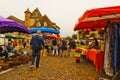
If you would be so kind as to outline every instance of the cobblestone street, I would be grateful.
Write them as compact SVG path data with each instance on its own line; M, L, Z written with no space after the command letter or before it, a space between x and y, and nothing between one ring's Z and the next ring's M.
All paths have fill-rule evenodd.
M91 62L87 62L75 63L75 62L74 58L70 57L66 57L66 58L48 56L46 57L41 57L41 67L37 69L30 70L29 65L30 67L30 63L25 64L17 67L11 68L13 69L3 74L0 74L0 80L98 80L98 78L109 78L109 77L102 73L98 72L95 71L95 67L93 63Z

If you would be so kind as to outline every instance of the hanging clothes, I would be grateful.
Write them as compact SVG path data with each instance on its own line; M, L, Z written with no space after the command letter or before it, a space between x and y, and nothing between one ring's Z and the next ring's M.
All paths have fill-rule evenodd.
M105 30L105 48L104 63L104 69L107 75L112 76L116 74L118 70L119 72L120 68L120 23L113 23L111 24L109 23Z
M111 50L110 49L111 45L110 47L111 43L111 35L110 34L112 31L110 27L111 27L110 23L106 28L105 32L106 30L105 35L105 49L104 62L104 68L107 75L112 76L113 76L113 72L112 63L112 52L110 52Z
M114 50L114 59L113 57L114 61L113 59L114 66L113 69L114 67L114 74L118 71L120 70L120 33L119 35L120 31L120 23L116 23L115 25L114 23L115 32L115 36L114 37L115 41Z

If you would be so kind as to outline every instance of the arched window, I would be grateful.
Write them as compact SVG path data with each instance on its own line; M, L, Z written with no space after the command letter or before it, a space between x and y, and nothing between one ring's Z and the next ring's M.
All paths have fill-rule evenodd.
M37 27L41 26L41 24L42 23L38 22L36 24Z
M47 22L45 20L44 22L44 26L47 26Z

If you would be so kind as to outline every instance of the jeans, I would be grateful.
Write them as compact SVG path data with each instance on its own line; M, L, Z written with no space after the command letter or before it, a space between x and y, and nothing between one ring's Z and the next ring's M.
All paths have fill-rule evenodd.
M16 50L11 50L12 53L17 54L18 54L18 51Z
M36 58L36 68L40 67L39 66L40 60L40 50L33 50L32 53L32 64L33 66Z

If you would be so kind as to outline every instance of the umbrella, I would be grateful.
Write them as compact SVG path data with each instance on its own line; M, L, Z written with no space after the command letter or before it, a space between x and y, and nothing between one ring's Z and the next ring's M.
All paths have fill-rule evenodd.
M43 33L50 33L59 34L60 33L59 30L55 30L51 28L41 27L37 28L30 29L31 34L32 33L36 33L37 30L39 30Z
M24 39L24 37L22 36L16 36L12 38L16 39Z
M107 26L107 21L110 21L111 23L120 21L120 6L116 6L114 7L100 8L89 10L91 11L86 11L84 15L78 19L78 23L75 25L74 30L85 29L99 28L103 28Z
M80 21L84 19L89 17L93 17L105 15L110 15L111 13L115 14L113 13L120 13L120 6L113 6L109 7L97 8L89 10L88 10L82 15L84 16L82 16L77 20Z
M0 33L14 32L21 32L26 33L30 33L28 29L24 26L23 25L11 20L4 18L0 16Z
M54 39L55 38L59 38L55 35L53 35L49 34L44 37L46 38L50 38Z
M5 34L5 38L13 38L13 35L11 34Z
M24 37L22 36L17 36L10 34L5 34L5 38L9 38L18 39L24 39Z

